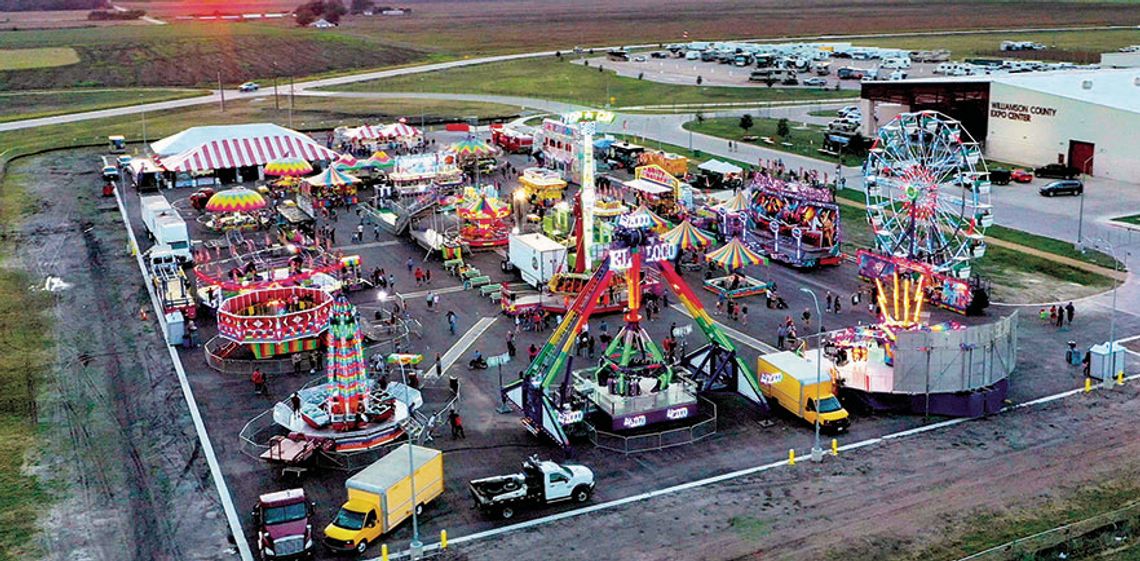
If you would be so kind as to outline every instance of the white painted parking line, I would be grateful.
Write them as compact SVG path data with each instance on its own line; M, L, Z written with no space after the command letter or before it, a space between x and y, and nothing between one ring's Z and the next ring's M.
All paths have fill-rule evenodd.
M475 541L551 523L654 498L757 474L788 465L787 459L777 461L648 492L586 507L463 536L448 537L448 546ZM856 450L874 445L951 427L985 417L971 418L957 418L864 440L838 447L840 452ZM997 415L1070 397L1085 392L1082 387L1003 408ZM406 557L410 554L406 550L389 556L392 560ZM424 552L440 549L440 543L424 545ZM1140 374L1125 377L1126 381L1140 380ZM796 455L800 457L808 458L797 450ZM379 561L378 557L368 561Z
M440 295L455 293L465 291L464 287L460 285L453 286L436 289L430 289L407 293L397 293L405 299L417 298L426 296L430 292Z
M445 373L459 360L470 346L494 323L502 316L483 317L477 322L450 348L441 356L442 372Z
M776 348L740 331L726 325L714 319L715 324L730 337L754 349L764 352L777 352ZM671 307L676 310L691 318L693 317L685 308L678 304L672 304Z
M391 240L387 241L378 241L355 244L335 246L332 248L335 250L358 250L371 248L384 247L398 245L402 243L400 240Z
M253 561L253 556L243 530L229 490L223 475L210 439L205 427L193 392L190 386L181 360L174 345L168 344L167 349L178 378L184 398L189 410L195 430L206 460L239 554L243 561ZM136 260L145 285L149 286L151 282L143 260L143 253L131 228L127 212L120 194L120 188L115 188L115 197L130 243L130 247L135 248ZM151 300L154 316L157 320L165 340L165 322L162 308L153 290L146 290Z

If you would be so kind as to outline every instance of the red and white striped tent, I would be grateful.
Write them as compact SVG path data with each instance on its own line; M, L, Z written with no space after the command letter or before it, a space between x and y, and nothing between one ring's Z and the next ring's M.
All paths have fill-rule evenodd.
M365 124L365 125L348 130L346 136L352 140L371 140L383 138L385 137L384 128Z
M155 162L167 172L194 172L264 165L270 161L285 157L298 157L311 162L336 160L340 155L302 133L272 124L248 124L244 125L194 127L151 144Z
M421 133L418 129L404 123L396 123L383 127L383 134L385 138L403 138L419 136Z

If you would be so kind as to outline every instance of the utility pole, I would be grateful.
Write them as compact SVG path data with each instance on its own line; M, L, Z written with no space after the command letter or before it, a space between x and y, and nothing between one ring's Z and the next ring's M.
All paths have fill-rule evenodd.
M279 104L278 89L278 78L279 74L276 62L274 60L273 64L274 70L273 85L275 106L275 110L279 111L280 108Z
M294 82L292 74L290 77L290 91L288 120L290 129L294 128L293 127L293 121L294 99Z
M221 78L220 69L217 73L218 86L219 90L220 98L221 112L225 113L225 102L224 91Z

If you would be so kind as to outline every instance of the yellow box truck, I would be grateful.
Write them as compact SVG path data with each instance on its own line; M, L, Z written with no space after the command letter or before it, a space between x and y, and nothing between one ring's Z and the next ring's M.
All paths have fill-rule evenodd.
M362 554L369 545L411 516L414 507L418 516L423 506L441 495L444 489L442 451L404 443L382 458L346 480L347 499L333 521L325 529L325 545L336 552L355 551ZM409 469L409 445L411 449L411 464L415 466L412 473ZM413 478L410 473L414 474L414 504L413 499Z
M758 357L758 369L762 392L767 399L775 402L798 417L814 425L818 414L821 430L840 432L847 430L850 423L849 415L834 394L831 362L825 357L821 357L822 363L817 384L816 353L808 351L803 357L791 351L783 351Z

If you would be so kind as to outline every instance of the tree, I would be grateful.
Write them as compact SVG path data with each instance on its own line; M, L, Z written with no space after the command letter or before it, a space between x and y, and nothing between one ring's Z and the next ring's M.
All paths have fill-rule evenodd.
M307 26L317 20L317 14L313 12L309 6L303 5L294 12L296 22L298 26Z
M351 5L351 13L356 14L360 14L366 11L371 11L374 7L372 0L352 0Z
M790 132L789 124L787 118L780 118L777 124L777 128L776 135L783 138L789 136Z
M747 134L750 129L754 126L753 117L749 114L744 114L740 119L738 126Z
M704 79L700 76L699 75L696 79L696 83L698 86L702 84L703 80Z

